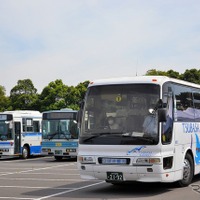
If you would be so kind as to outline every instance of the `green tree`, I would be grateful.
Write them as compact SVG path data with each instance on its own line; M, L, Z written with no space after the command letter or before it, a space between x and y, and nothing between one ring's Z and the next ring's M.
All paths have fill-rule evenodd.
M152 76L150 75L157 76L167 76L167 73L163 71L159 71L155 69L151 69L147 71L145 75L148 76Z
M44 88L39 98L40 107L40 111L42 112L48 110L55 110L67 107L65 100L65 96L67 92L68 87L67 86L63 84L62 80L58 79L54 81L49 83L49 85Z
M172 70L168 70L167 73L167 75L168 77L180 79L180 75L179 72L177 72Z
M86 89L89 82L90 81L86 81L82 83L79 83L76 87L72 86L68 86L63 84L62 80L58 79L56 81L48 83L50 84L44 88L39 98L40 110L41 112L49 110L55 110L65 108L72 108L70 109L78 110L80 101L82 100L85 94Z
M176 78L179 79L180 77L179 72L178 72L171 70L165 71L161 71L154 69L150 69L152 70L148 70L145 75L150 76L150 75L157 76L167 76L172 78Z
M189 69L191 70L187 70L181 75L181 79L187 81L198 84L200 84L200 70L194 69Z
M0 111L3 112L1 111L9 110L10 109L9 104L10 104L9 99L10 98L6 97L6 92L5 87L4 87L0 85Z
M23 79L25 80L20 80L16 83L18 84L12 88L10 94L10 99L13 110L38 110L38 106L37 103L38 97L37 90L30 79Z
M80 83L75 87L72 86L68 88L65 100L67 103L68 107L69 107L75 110L79 110L80 108L80 102L84 99L85 93L87 89L87 87L89 83L89 81L85 81Z
M173 78L175 78L183 80L194 83L199 84L200 84L200 70L194 69L186 70L183 74L179 74L178 72L171 70L166 71L168 72L162 71L158 71L155 69L151 69L150 71L149 69L145 75L153 75L157 76L158 75L167 76Z

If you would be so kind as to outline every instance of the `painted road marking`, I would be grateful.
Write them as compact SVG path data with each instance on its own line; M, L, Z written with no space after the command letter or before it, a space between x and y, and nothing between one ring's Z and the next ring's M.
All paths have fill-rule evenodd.
M105 181L101 181L103 182L100 182L88 185L78 188L65 191L61 192L46 196L34 199L35 200L41 200L50 198L61 195L68 193L74 192L80 190L94 186L104 183L105 183Z
M56 165L48 167L41 168L37 168L23 171L12 172L1 174L0 175L0 176L4 176L8 175L17 174L25 173L34 171L43 170L54 168L61 167L65 166L63 167L74 165L70 163L71 164L60 165Z

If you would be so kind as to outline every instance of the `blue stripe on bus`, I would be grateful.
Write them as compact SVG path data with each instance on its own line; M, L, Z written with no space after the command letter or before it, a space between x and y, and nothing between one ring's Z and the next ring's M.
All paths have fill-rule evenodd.
M0 145L6 145L4 146L10 145L10 142L0 142Z
M41 152L41 146L30 146L30 155L40 154ZM21 147L21 152L22 154L23 147Z
M78 147L78 142L68 142L64 141L66 142L59 141L55 142L56 141L51 141L47 142L43 141L42 143L42 147L57 147L56 143L57 144L61 144L60 148L61 147Z
M41 136L43 134L41 133L22 133L22 135L23 137L28 136Z

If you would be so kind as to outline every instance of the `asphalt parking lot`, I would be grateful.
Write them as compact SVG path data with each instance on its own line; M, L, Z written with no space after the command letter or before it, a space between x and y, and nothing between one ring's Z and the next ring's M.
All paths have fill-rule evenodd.
M39 157L25 160L17 158L13 159L0 159L0 199L25 199L30 200L51 199L55 199L58 195L60 198L58 199L67 199L64 197L62 198L62 195L66 195L68 193L83 189L91 186L95 186L99 182L93 182L89 183L80 179L76 166L76 160L64 160L60 162L55 161L53 157Z
M71 199L75 200L79 199L84 200L84 199L91 200L95 199L104 200L110 199L111 200L128 200L132 199L149 200L167 200L171 199L182 200L191 199L196 200L200 198L200 176L196 177L192 185L185 188L177 188L172 184L150 183L137 183L129 185L118 186L114 186L103 181L87 181L80 179L76 164L76 160L71 160L55 161L53 157L33 157L33 158L25 160L17 158L13 159L0 159L0 199L8 200L40 200L44 199L53 200L58 200Z

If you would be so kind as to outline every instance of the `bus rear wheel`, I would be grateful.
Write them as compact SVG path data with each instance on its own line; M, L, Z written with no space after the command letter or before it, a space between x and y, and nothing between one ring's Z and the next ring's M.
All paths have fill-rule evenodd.
M192 156L190 154L186 154L184 161L183 172L183 176L182 180L181 180L177 183L179 183L179 186L184 187L188 186L192 181L194 174L194 166Z
M22 150L22 157L23 159L27 159L29 156L29 150L27 146L24 146Z

